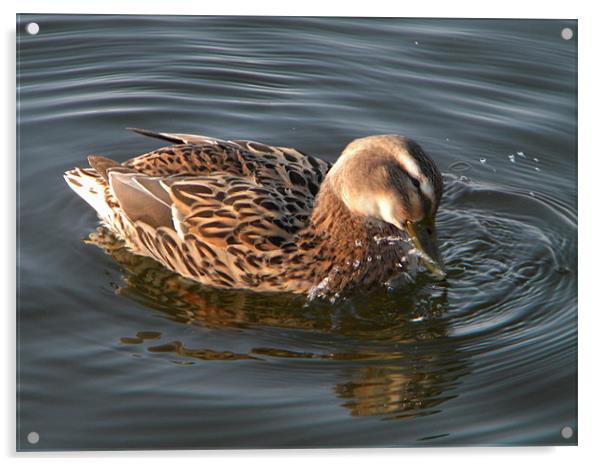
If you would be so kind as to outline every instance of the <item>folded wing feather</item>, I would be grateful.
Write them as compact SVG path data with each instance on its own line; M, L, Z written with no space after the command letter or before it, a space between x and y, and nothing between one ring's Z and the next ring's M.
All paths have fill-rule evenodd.
M158 177L151 177L133 172L124 173L110 168L108 174L110 187L126 217L133 223L141 221L154 228L165 227L175 229L172 218L171 203L169 195L165 189L165 185L161 183L162 179Z

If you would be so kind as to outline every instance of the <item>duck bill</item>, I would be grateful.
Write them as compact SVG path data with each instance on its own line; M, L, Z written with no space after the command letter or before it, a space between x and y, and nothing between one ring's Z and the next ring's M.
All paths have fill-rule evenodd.
M428 217L419 222L406 222L406 229L415 247L418 251L419 261L433 276L439 280L443 280L446 276L445 272L439 251L434 217Z

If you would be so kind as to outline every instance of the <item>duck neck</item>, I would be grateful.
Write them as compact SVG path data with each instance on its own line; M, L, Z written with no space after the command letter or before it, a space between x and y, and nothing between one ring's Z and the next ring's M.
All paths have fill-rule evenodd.
M301 234L299 244L301 251L311 257L312 266L307 269L307 273L311 273L310 281L319 288L326 281L329 289L341 291L352 285L369 285L378 281L382 282L390 277L401 257L394 248L379 239L400 233L394 226L379 220L368 219L351 212L329 184L324 182L318 195L307 227Z
M350 242L355 243L356 238L360 240L367 232L367 224L366 219L352 213L336 193L330 183L326 181L322 186L316 198L315 204L310 219L308 229L317 237L326 243L335 241L337 244Z

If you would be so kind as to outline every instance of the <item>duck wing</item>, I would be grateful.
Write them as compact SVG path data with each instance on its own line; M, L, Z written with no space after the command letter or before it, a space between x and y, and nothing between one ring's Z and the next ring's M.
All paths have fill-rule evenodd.
M110 190L126 218L135 226L142 224L156 230L160 228L169 228L184 241L191 239L190 235L218 248L227 248L231 245L251 247L263 252L273 250L292 240L294 234L307 223L310 208L306 200L294 198L272 187L260 186L248 179L217 171L208 175L156 177L129 170L118 166L107 169Z
M326 174L331 167L330 163L289 147L272 146L253 141L243 140L228 141L206 136L189 134L156 132L135 128L129 128L134 132L174 143L174 145L162 148L129 160L123 165L149 175L202 174L220 171L253 179L260 185L273 184L289 185L299 191L300 195L315 197Z
M85 176L97 185L106 205L100 209L93 205L113 230L124 239L132 251L154 258L172 270L206 284L263 289L281 289L284 285L278 279L287 256L304 246L296 243L297 233L306 226L320 185L330 166L325 162L292 149L267 146L249 141L224 141L196 136L195 141L189 140L136 157L122 164L100 156L88 158L93 169L78 169L67 173L67 180L75 189Z
M295 234L307 224L309 209L308 202L280 192L276 187L260 186L251 180L223 172L215 172L207 175L159 177L147 175L119 166L106 169L111 197L115 199L116 208L112 211L115 218L109 225L122 225L115 229L133 251L153 258L178 273L206 284L220 286L265 289L280 289L286 285L277 280L288 253L299 250Z

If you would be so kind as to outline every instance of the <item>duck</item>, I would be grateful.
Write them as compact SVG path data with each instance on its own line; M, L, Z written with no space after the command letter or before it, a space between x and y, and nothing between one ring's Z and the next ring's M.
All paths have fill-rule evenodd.
M151 258L185 278L213 287L253 290L259 292L287 292L331 299L377 286L412 282L421 269L440 281L446 277L437 241L436 216L443 192L442 176L434 160L411 138L390 134L361 137L349 143L335 162L330 163L291 147L272 146L249 140L225 140L200 135L158 132L129 128L140 134L167 141L169 145L121 162L99 155L88 155L89 167L69 170L64 173L66 184L96 211L102 225L123 242L130 252Z

